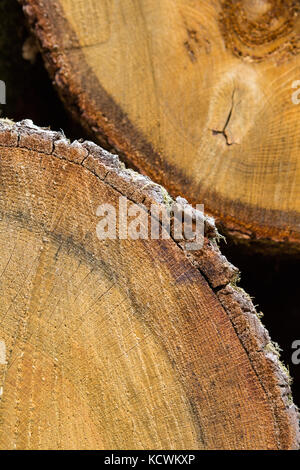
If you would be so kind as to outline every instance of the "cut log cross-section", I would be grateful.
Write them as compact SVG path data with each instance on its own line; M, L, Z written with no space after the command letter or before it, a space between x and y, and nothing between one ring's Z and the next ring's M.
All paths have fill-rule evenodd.
M299 138L300 130L299 109L292 98L297 91L293 86L300 78L300 25L299 2L291 0L225 0L221 1L203 0L139 0L111 1L75 0L21 0L26 14L40 42L47 67L66 105L96 138L122 152L129 163L167 188L172 195L180 194L192 203L204 203L208 211L223 223L228 233L246 240L258 239L275 241L281 249L300 248L300 199Z
M288 378L266 331L261 324L249 297L234 285L238 271L220 254L215 238L217 233L209 219L205 226L205 241L202 250L188 252L184 240L179 244L173 239L100 239L96 232L98 222L97 209L101 203L118 207L119 196L128 197L130 204L141 204L147 215L151 203L163 208L169 198L164 190L147 178L125 169L116 156L89 142L70 142L61 134L36 127L29 120L16 124L6 120L0 122L0 334L2 363L0 367L0 449L78 448L119 449L295 449L299 443L297 410L291 400Z

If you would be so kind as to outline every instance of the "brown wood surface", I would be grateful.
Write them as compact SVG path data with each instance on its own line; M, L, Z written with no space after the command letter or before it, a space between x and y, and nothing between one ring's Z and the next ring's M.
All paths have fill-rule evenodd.
M75 0L21 0L28 19L39 40L47 67L62 98L73 113L99 141L115 148L132 165L162 184L176 197L179 193L194 203L204 203L207 210L223 223L229 234L247 241L255 239L274 241L282 249L299 248L300 232L299 107L292 102L292 83L300 78L299 44L300 30L299 2L291 0L159 0Z
M90 142L70 142L61 134L36 127L29 120L17 124L2 119L0 128L0 340L6 351L6 363L0 364L0 449L88 448L109 449L295 449L299 443L297 410L292 402L287 375L249 297L234 285L238 272L221 254L216 244L216 232L208 219L204 248L196 252L187 251L184 240L180 244L174 240L99 240L96 235L97 207L104 202L117 206L119 195L125 195L133 203L144 204L146 213L153 203L165 208L166 192L146 178L125 169L116 158Z

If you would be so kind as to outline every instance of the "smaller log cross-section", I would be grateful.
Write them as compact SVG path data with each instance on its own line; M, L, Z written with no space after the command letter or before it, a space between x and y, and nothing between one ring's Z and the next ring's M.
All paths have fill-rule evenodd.
M112 1L104 0L20 0L31 28L38 40L45 63L53 82L66 106L100 144L112 148L135 168L165 187L174 196L179 194L195 204L204 202L207 210L237 241L283 252L300 252L300 171L299 166L300 102L300 2L293 0L137 0Z

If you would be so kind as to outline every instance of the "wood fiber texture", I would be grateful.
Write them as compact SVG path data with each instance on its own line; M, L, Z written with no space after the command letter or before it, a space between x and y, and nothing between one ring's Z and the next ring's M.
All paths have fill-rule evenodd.
M298 412L291 398L288 377L250 299L245 292L234 286L238 272L221 254L216 244L217 232L210 218L205 221L205 245L197 252L188 251L184 240L179 243L173 239L145 240L99 240L96 234L97 208L102 202L117 205L120 196L125 196L134 204L143 204L147 214L151 204L166 205L166 191L148 178L125 169L118 159L91 142L70 142L61 134L34 126L30 120L17 123L2 119L0 127L0 340L6 351L6 363L0 366L0 448L5 449L293 449L299 446Z
M21 0L26 15L39 41L46 65L55 84L66 105L81 122L101 143L114 148L133 166L167 188L172 195L180 194L192 203L204 203L208 212L215 216L229 234L245 242L268 240L282 250L299 249L300 231L299 107L292 100L294 82L300 79L300 25L299 2L291 0L222 0L159 0L96 1L92 0Z

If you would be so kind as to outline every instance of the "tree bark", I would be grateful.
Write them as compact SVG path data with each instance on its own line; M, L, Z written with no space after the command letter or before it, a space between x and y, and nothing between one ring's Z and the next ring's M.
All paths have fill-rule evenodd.
M298 189L300 182L298 137L300 130L297 107L292 100L294 82L299 79L299 4L293 0L249 1L236 2L232 0L162 1L147 0L119 2L81 0L74 2L67 0L21 0L28 18L40 42L48 70L64 101L82 123L104 145L112 147L124 155L130 164L163 185L174 195L180 194L194 203L205 203L206 209L222 223L228 234L245 241L268 240L283 250L299 249L300 202Z
M116 157L90 142L69 142L62 134L39 128L27 120L17 124L3 119L0 123L0 235L1 309L0 339L2 363L0 367L0 447L4 449L61 449L65 448L130 449L291 449L299 446L297 409L292 403L288 378L267 332L261 324L250 298L235 285L238 272L221 254L216 243L217 233L211 220L205 218L205 240L203 248L197 251L187 250L186 241L173 239L98 239L96 231L98 222L97 209L100 204L110 204L117 209L120 196L129 198L129 205L141 204L148 220L152 203L164 211L171 200L165 190L147 178L125 169Z

